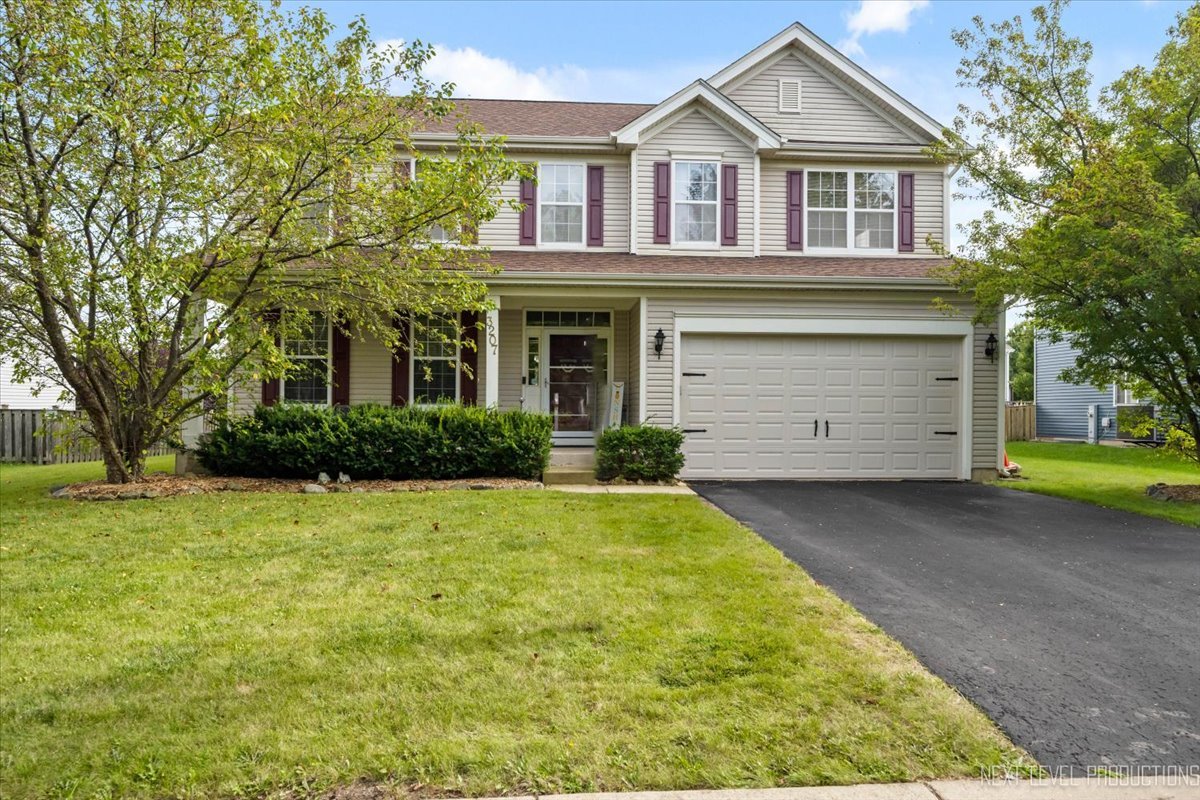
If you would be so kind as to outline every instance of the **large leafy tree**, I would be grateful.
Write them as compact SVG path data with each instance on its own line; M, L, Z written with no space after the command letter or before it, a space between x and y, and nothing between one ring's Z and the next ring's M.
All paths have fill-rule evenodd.
M1035 328L1031 320L1023 320L1008 331L1008 344L1012 349L1009 359L1009 383L1012 401L1027 402L1034 400L1034 348Z
M965 54L958 72L963 85L977 89L983 101L978 108L962 106L954 129L936 149L948 159L962 160L964 180L978 189L994 210L966 226L966 244L946 273L951 281L975 295L982 318L1017 300L1027 301L1029 317L1053 339L1066 339L1080 351L1079 359L1062 377L1080 383L1134 382L1150 388L1162 409L1200 440L1200 4L1180 14L1153 66L1133 68L1098 92L1088 70L1092 47L1063 31L1064 1L1033 9L1031 31L1020 18L989 25L977 17L972 28L954 33Z
M424 163L417 181L406 177L414 131L454 115L449 85L433 86L420 73L431 51L419 43L386 52L374 46L361 19L339 40L321 12L305 8L289 11L253 0L0 0L3 28L0 53L0 356L13 360L21 377L65 380L104 456L109 481L138 480L147 448L169 436L209 398L221 398L235 380L281 376L289 367L276 339L308 324L310 313L322 313L358 334L375 336L390 346L400 345L392 319L396 309L483 308L486 300L475 251L428 244L426 232L434 222L454 231L492 217L498 212L497 185L521 171L503 155L502 144L459 120L453 157ZM410 88L403 97L388 96L394 81Z

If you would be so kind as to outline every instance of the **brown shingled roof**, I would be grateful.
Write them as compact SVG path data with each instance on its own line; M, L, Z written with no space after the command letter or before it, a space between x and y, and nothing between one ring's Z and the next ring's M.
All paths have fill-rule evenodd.
M684 276L831 277L895 279L929 278L932 270L948 262L940 258L877 257L777 256L739 257L664 255L637 255L622 253L519 251L495 251L491 253L491 264L502 267L505 274L526 273L596 275Z
M461 114L471 121L481 124L488 134L514 136L607 136L653 107L649 104L473 99L455 98L456 114L428 128L429 133L453 133L457 122L456 115Z

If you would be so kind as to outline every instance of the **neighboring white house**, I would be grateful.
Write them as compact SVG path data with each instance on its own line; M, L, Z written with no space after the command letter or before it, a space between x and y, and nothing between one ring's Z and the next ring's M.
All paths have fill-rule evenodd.
M491 134L504 134L511 157L537 164L539 181L506 185L503 194L526 203L523 213L507 209L477 232L502 272L486 276L495 308L480 319L462 315L479 350L428 344L418 364L375 341L318 321L304 342L287 343L309 364L303 378L242 387L236 394L239 409L282 400L333 404L430 402L442 400L541 410L554 416L556 445L589 444L610 415L613 382L624 384L622 419L684 429L687 478L895 478L984 479L995 476L1002 445L1003 353L987 343L1005 340L1003 321L974 327L968 303L929 273L942 264L928 240L945 240L949 226L949 168L924 154L943 127L803 26L794 24L727 67L654 105L462 99L459 108ZM450 125L416 135L417 152L397 154L400 161L430 157L455 139ZM937 296L961 305L952 317L932 305ZM473 378L457 368L459 358L473 367Z
M39 382L25 383L14 381L11 364L0 359L0 409L26 410L31 409L74 409L74 400L68 400L64 403L61 398L64 388L61 384L55 383L43 385Z

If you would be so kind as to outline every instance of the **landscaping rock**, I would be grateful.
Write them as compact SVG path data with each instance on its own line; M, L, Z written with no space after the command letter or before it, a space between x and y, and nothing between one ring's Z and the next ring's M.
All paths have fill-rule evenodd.
M230 480L225 482L222 487L226 491L244 491L245 487L243 484L237 481Z
M317 479L317 483L321 485L325 485L331 483L331 479L329 475L324 472L320 472Z
M303 487L302 492L308 494L324 494L328 491L324 486L317 484L307 484ZM325 479L329 479L327 475Z
M474 490L490 490L496 488L490 484L482 483L473 483L469 485L469 489Z
M1200 485L1170 485L1162 483L1158 483L1147 487L1145 493L1149 498L1165 502L1200 502Z
M347 474L339 471L337 481L340 484L346 484L351 482L351 477Z
M55 499L71 499L73 495L72 494L69 487L65 486L60 486L56 487L51 487L52 490L50 496Z
M355 487L350 490L350 491L354 493L365 493L366 490L361 487Z

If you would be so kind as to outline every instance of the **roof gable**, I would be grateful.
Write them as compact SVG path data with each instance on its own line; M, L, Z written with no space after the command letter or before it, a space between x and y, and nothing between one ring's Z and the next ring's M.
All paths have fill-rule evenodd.
M755 149L775 149L781 146L782 138L772 129L703 80L697 80L613 133L618 145L636 145L644 132L659 125L677 114L693 107L707 108L715 112L718 119L724 124L736 129Z
M752 51L713 75L708 82L717 89L728 94L766 67L777 61L781 52L791 48L802 55L802 60L823 73L825 78L861 95L863 99L886 117L895 118L928 142L941 137L944 127L797 21Z

